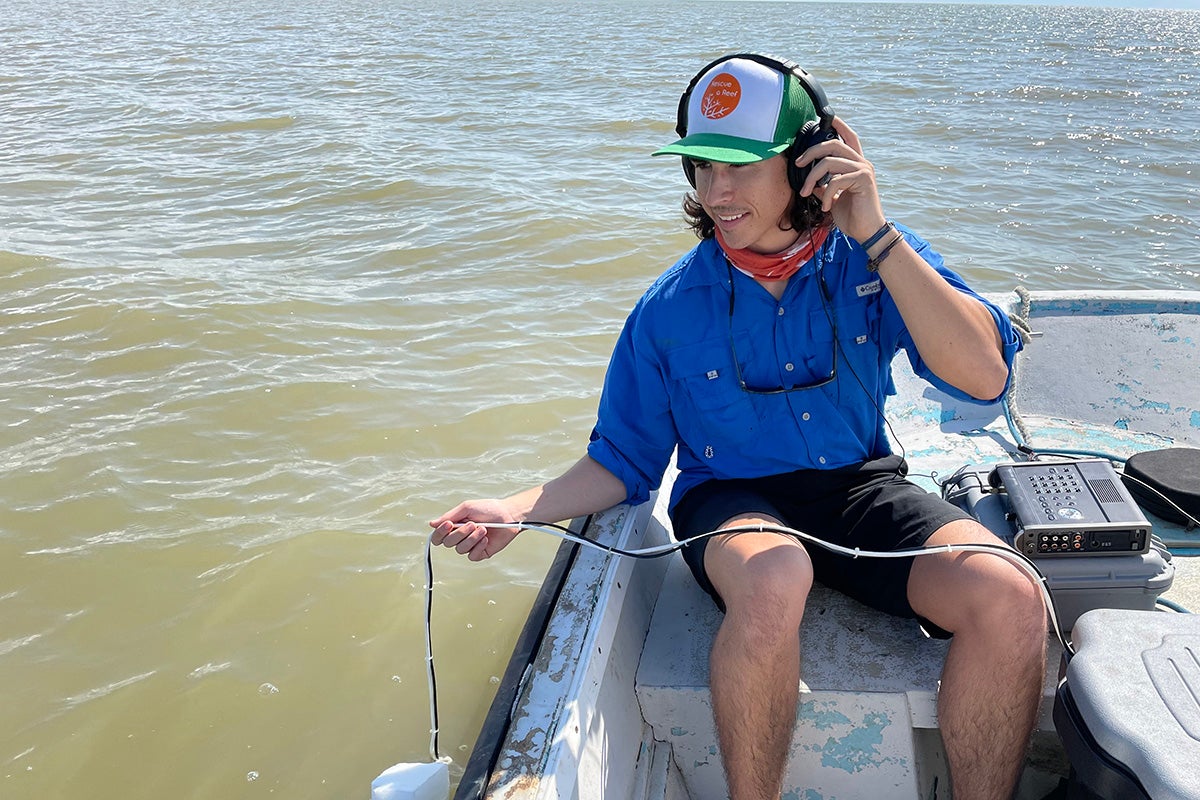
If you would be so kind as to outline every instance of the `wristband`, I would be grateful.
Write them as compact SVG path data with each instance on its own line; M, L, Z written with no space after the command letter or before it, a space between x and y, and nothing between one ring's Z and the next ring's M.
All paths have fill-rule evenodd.
M868 250L885 236L889 230L894 232L896 229L894 223L889 220L884 225L865 241L860 245L864 250Z
M897 232L897 234L876 257L869 259L866 266L870 272L876 272L882 262L888 255L892 249L898 242L904 238L902 233Z

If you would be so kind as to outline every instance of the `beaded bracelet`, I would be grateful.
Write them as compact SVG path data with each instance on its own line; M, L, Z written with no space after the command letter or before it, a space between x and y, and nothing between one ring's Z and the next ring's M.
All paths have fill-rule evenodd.
M860 245L864 250L868 250L886 235L888 231L896 231L895 224L889 220L869 238Z
M897 234L884 248L876 257L869 259L866 266L870 272L876 272L882 262L888 255L892 249L898 242L904 238L902 233L897 232Z

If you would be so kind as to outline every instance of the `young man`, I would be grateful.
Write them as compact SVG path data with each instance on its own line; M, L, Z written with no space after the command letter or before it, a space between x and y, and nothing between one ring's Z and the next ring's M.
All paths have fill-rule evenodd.
M684 206L702 242L655 282L631 312L613 353L587 454L562 476L504 499L466 501L432 521L434 541L477 560L495 555L518 531L484 527L475 523L567 519L649 497L675 450L680 471L672 492L671 517L677 539L745 524L785 525L864 551L999 540L956 508L905 480L906 464L888 450L883 415L892 358L903 347L916 371L952 395L988 402L1003 394L1019 342L1003 313L969 290L922 238L885 220L873 170L853 129L830 112L819 85L796 65L751 53L714 61L697 75L680 100L679 140L655 153L680 155L693 189ZM732 800L778 799L798 704L800 623L814 578L887 613L917 618L938 635L953 636L939 694L939 718L957 800L1011 797L1036 716L1045 661L1045 611L1038 588L1012 562L993 554L941 554L912 559L846 559L776 533L739 533L707 537L682 550L697 581L726 612L711 651L711 689L723 761Z

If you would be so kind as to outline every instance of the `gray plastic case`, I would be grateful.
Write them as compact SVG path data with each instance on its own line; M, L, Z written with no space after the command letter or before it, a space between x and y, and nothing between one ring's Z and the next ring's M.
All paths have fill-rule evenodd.
M1063 631L1070 631L1078 616L1092 609L1105 608L1136 610L1153 610L1159 596L1171 587L1175 571L1169 551L1154 539L1148 552L1128 555L1080 555L1033 559L1046 578ZM963 473L956 480L957 489L949 494L948 499L969 513L1000 538L1012 545L1015 531L1006 516L1007 510L1003 497L991 491L987 476L991 469L981 468L976 471Z
M1067 666L1066 683L1079 720L1101 752L1135 777L1152 800L1179 800L1200 798L1200 659L1200 615L1103 609L1086 612L1078 621L1072 637L1076 653Z

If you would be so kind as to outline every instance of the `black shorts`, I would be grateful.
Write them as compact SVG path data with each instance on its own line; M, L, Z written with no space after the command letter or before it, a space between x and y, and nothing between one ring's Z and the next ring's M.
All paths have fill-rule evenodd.
M907 465L900 456L892 455L850 467L825 470L805 470L753 479L711 480L690 489L670 513L676 539L681 541L715 529L734 516L766 514L782 521L785 525L842 546L865 550L888 551L919 547L942 526L953 521L971 518L967 513L907 480ZM907 586L913 558L850 558L806 542L816 580L878 610L903 618L918 618L907 599ZM704 571L704 554L708 537L682 548L683 556L700 586L724 609L723 602Z

